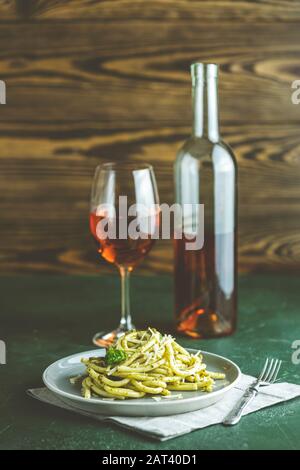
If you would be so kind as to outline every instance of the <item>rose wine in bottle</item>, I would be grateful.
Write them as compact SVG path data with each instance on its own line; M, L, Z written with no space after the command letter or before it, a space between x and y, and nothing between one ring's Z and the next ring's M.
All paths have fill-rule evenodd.
M191 137L186 141L178 153L174 169L176 201L181 207L181 223L174 236L175 254L175 312L178 331L194 338L209 338L232 334L236 326L237 304L237 168L235 158L230 147L221 140L219 132L217 79L218 69L216 64L193 63L191 67L193 106L193 129ZM192 240L196 230L204 235L201 248L187 249L188 241ZM198 208L201 203L204 210L201 218L198 214Z

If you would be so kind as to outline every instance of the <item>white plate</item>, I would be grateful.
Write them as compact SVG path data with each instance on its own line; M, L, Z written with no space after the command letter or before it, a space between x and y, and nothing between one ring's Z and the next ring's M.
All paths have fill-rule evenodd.
M102 357L106 354L104 349L97 349L82 353L78 353L59 360L48 367L43 374L43 380L47 388L60 397L63 401L76 408L96 414L115 416L161 416L170 415L194 411L203 408L208 407L224 397L237 382L241 374L239 367L231 361L223 357L207 352L201 352L204 362L207 366L207 370L217 372L223 372L227 375L225 380L216 380L214 391L209 393L198 391L173 392L172 395L181 393L183 398L176 399L166 398L156 401L150 397L138 399L130 399L122 401L118 400L111 400L103 398L96 398L86 399L81 396L79 387L75 385L70 384L69 379L71 376L75 376L84 372L85 366L79 361L82 357L86 358L99 356ZM188 349L189 352L196 353L195 349Z

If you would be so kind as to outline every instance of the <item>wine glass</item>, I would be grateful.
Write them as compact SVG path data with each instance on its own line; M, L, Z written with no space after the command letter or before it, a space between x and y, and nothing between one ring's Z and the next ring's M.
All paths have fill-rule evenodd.
M130 305L129 282L130 274L135 267L151 249L157 237L159 226L159 203L157 187L153 168L147 164L130 162L122 163L105 163L98 166L95 171L92 188L90 214L90 230L97 244L98 250L102 257L107 261L114 264L118 267L121 277L121 317L119 326L111 331L102 331L93 336L93 343L100 347L108 347L125 332L134 328L132 323Z

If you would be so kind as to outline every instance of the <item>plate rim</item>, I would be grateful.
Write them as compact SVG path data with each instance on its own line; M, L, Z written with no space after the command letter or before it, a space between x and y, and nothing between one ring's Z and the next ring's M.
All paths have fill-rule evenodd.
M88 404L103 406L111 405L113 401L104 399L94 398L87 399L65 391L49 383L47 379L47 375L50 369L54 367L63 360L66 361L71 359L79 355L91 354L91 357L96 353L105 349L103 348L96 349L75 353L59 359L48 366L44 371L42 377L43 382L47 389L59 396L69 400ZM181 404L189 403L209 397L217 397L226 393L234 387L239 381L241 377L241 371L238 365L231 360L223 356L206 351L200 350L201 354L212 356L228 363L236 370L237 376L234 381L222 388L203 395L197 395L190 397L182 398L177 402ZM159 406L163 403L166 406L173 406L176 401L171 399L169 400L156 401L156 400L141 403L134 400L117 400L113 402L115 406L116 404L121 407L129 406L142 407L146 406L155 407ZM199 350L192 348L184 348L188 351L194 353Z

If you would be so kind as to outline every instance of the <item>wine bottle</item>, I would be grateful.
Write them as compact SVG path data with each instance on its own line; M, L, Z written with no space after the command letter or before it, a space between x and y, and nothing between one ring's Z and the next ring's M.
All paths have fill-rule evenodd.
M176 202L180 205L182 215L181 224L176 228L174 240L175 252L175 311L177 330L191 337L200 338L216 337L230 334L235 330L237 311L237 167L235 158L231 149L220 137L218 115L218 93L217 88L218 66L214 64L195 63L191 65L193 108L193 127L192 134L178 152L174 169ZM191 241L197 232L203 234L203 244L191 250ZM204 210L200 218L199 205L203 205Z

